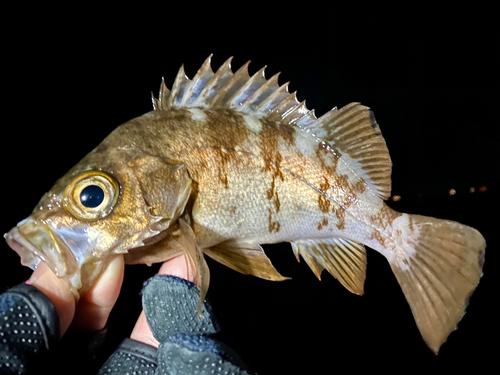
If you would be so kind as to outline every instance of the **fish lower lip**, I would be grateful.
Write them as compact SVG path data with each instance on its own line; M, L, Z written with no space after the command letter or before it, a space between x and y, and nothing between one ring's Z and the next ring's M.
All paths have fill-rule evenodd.
M45 257L27 240L20 234L18 228L14 227L11 231L5 234L4 237L9 245L21 258L21 263L25 266L27 266L34 270L38 265L40 261L46 261Z
M76 263L72 254L66 245L52 233L49 228L43 228L36 226L33 228L29 227L28 234L20 232L20 228L25 231L24 222L21 226L15 227L4 236L8 244L21 258L21 263L35 270L40 261L45 262L58 277L66 276L73 273L76 267Z

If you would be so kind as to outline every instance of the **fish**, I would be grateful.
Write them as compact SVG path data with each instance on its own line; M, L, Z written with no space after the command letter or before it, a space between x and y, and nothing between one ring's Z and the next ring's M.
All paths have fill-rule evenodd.
M391 195L392 163L387 146L371 109L357 102L333 109L319 117L283 85L278 84L279 73L267 79L263 68L250 76L247 63L233 73L230 58L213 72L210 55L191 80L181 66L170 91L162 80L157 98L152 94L153 110L119 126L56 183L43 197L30 215L5 234L6 241L20 256L22 265L34 268L43 261L60 277L66 280L77 299L86 292L115 254L123 254L127 264L151 264L168 260L184 253L194 270L202 304L209 286L210 276L205 255L240 273L274 281L288 280L273 265L260 245L289 242L297 260L303 259L318 278L325 269L349 291L358 295L363 295L367 263L366 246L385 256L407 300L422 337L431 350L436 354L463 316L470 297L481 279L486 245L485 238L475 229L453 221L397 212L384 203Z

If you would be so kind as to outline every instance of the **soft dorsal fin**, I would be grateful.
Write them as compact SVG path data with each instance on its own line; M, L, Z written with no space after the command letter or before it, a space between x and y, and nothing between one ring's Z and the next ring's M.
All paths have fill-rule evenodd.
M306 128L318 138L317 139L338 150L343 154L347 154L354 162L349 165L359 178L363 178L369 187L384 200L390 198L391 187L392 162L384 139L372 111L359 103L351 103L339 109L334 108Z
M291 242L293 252L299 261L301 255L319 280L322 272L325 269L341 283L347 289L355 294L362 295L364 292L364 284L366 276L366 266L367 264L366 251L363 245L356 242L344 239L336 238L335 239L319 240L302 240Z
M384 139L381 134L380 129L370 109L357 103L352 103L339 110L335 108L319 118L315 116L314 111L307 108L304 102L299 102L295 93L288 93L288 83L278 86L279 73L266 80L263 68L250 77L248 70L249 61L233 74L231 67L231 57L214 73L210 64L211 56L209 56L198 71L192 80L186 77L183 66L179 71L170 91L162 80L158 99L152 97L154 110L168 110L174 108L226 108L258 118L263 118L284 125L296 126L306 133L311 135L313 141L335 154L336 150L348 155L350 159L344 158L343 162L348 163L351 170L364 181L370 190L385 200L390 196L392 163Z

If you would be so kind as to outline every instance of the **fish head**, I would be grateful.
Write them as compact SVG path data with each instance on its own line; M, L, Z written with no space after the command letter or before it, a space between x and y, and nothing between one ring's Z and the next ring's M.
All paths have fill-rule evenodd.
M89 288L109 262L111 255L125 253L132 249L143 246L145 241L166 229L179 217L189 197L191 183L185 167L133 149L117 148L100 152L95 150L55 183L48 193L44 195L30 216L4 235L10 247L20 255L22 264L33 269L43 260L56 275L67 280L77 299Z

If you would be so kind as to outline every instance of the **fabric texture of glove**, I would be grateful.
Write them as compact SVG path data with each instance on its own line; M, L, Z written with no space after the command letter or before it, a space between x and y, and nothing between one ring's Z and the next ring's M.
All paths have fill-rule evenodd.
M107 361L99 373L112 375L127 373L164 375L176 374L180 375L187 374L230 374L239 375L248 374L243 363L233 350L211 337L220 330L212 314L211 306L205 302L203 309L203 318L197 315L196 308L199 298L199 292L195 284L180 278L164 275L156 275L147 281L142 292L142 303L146 318L154 336L161 343L157 350L147 345L128 339L123 342L118 349Z
M48 297L36 288L23 283L12 288L0 295L0 374L23 374L36 373L35 369L41 367L48 358L47 354L56 344L59 339L59 320L54 306Z

